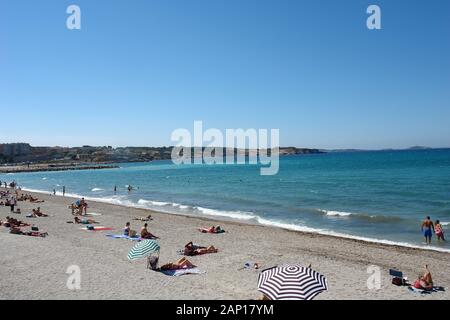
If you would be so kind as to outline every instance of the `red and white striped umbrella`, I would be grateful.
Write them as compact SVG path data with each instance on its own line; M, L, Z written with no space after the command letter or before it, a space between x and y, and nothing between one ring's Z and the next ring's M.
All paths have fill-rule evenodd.
M258 290L264 294L269 298L273 300L311 300L320 293L328 290L327 280L324 276L313 270L299 265L282 265L284 266L275 267L262 271L259 276L258 281Z

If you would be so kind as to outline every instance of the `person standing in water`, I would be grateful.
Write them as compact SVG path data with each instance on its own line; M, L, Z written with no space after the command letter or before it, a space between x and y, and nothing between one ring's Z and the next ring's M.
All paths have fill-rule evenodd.
M65 186L63 186L63 196L65 196L65 192L66 190Z
M114 188L114 193L118 192L117 191L117 185L115 185Z
M434 225L432 221L431 220L430 216L427 216L425 220L424 220L422 224L421 229L425 238L426 244L431 244L432 233L434 232Z
M435 224L434 225L435 234L436 234L438 241L446 241L444 237L444 233L443 230L442 225L441 225L439 220L436 220Z

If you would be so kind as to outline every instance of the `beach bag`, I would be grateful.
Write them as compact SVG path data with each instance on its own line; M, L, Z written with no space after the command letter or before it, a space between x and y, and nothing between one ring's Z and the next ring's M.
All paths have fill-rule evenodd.
M86 228L88 229L86 230L94 230L94 226L90 225L89 224Z
M403 279L398 277L394 277L392 280L392 284L397 285L395 286L400 286L404 285L404 281Z
M34 226L32 226L31 229L33 231L39 231L39 228Z

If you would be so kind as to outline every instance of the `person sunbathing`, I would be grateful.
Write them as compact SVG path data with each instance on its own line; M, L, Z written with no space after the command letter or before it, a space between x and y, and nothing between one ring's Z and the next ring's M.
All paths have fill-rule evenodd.
M10 226L15 227L29 226L29 224L27 224L21 221L14 218L12 218L8 216L5 218L7 219L7 223L11 224L10 225Z
M40 200L37 198L33 198L31 195L29 199L31 203L40 203L44 202L44 200Z
M195 268L196 266L192 264L189 260L184 257L183 257L174 263L168 263L160 267L159 270L171 270L188 269Z
M427 291L431 291L433 288L433 282L432 278L431 273L428 268L428 265L425 265L424 268L424 274L417 279L414 284L414 287L418 289L422 289Z
M202 228L198 230L204 233L221 233L226 232L219 226L212 226L209 228Z
M74 223L79 224L95 224L99 223L92 219L81 219L77 217L74 217Z
M218 251L214 246L204 247L196 246L192 243L194 242L189 242L189 243L185 245L184 254L184 255L189 256L199 255L211 253L217 253Z
M25 232L21 231L18 227L11 227L10 229L10 233L13 234L31 236L40 237L44 237L48 236L48 233L46 232L44 233L36 231L31 231Z
M149 232L147 228L148 224L146 223L145 222L144 227L141 228L141 233L140 231L141 238L146 239L158 239L158 237Z
M32 211L32 216L35 217L48 217L48 215L41 212L39 207L38 210L34 209Z
M148 217L134 217L133 220L139 220L137 221L147 222L151 220L152 220L152 219L151 215L146 216Z

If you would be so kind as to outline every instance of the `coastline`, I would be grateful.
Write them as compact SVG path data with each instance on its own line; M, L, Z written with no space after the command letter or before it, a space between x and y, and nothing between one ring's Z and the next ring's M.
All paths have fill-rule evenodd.
M147 210L151 212L158 212L162 214L168 214L177 216L197 218L212 222L236 223L246 225L261 226L269 228L274 228L308 235L320 235L326 237L336 238L350 240L358 242L373 244L380 244L378 245L419 250L432 251L450 254L450 249L437 247L433 245L429 246L413 244L409 243L383 239L379 239L346 234L328 230L324 230L273 221L257 217L255 222L253 218L249 219L243 219L217 214L208 214L196 215L185 213L165 211L160 209L150 208L143 205L130 202L127 204L116 201L112 202L108 199L77 194L67 193L67 198L79 198L83 197L87 200L101 203L110 204L126 208L133 208ZM21 190L33 193L52 195L52 193L47 191L24 188ZM62 192L57 192L56 196L62 196Z
M219 235L202 234L195 229L218 223L216 219L163 213L152 210L122 206L89 200L90 212L102 213L94 219L101 221L100 225L114 228L113 233L120 233L126 221L131 221L133 228L138 229L142 223L131 220L133 216L145 216L151 213L154 219L149 222L150 231L161 237L161 262L174 261L180 257L176 251L189 241L205 245L213 245L220 250L217 254L188 258L207 274L169 277L145 269L145 261L128 262L125 255L134 243L120 239L110 239L105 236L106 232L89 232L80 230L79 226L65 223L72 217L67 207L75 198L48 195L43 193L32 193L46 202L40 204L18 203L24 213L13 217L34 223L50 235L46 238L37 238L7 234L7 228L0 227L0 239L3 244L0 249L0 275L12 277L9 282L0 283L0 299L25 299L118 299L254 299L259 297L256 286L258 270L237 270L247 261L258 262L265 268L284 263L294 263L309 264L328 278L330 290L318 296L317 299L449 299L450 295L446 292L422 295L409 292L407 288L393 286L387 273L389 268L398 268L413 280L425 263L430 265L436 284L447 288L450 284L450 276L446 271L450 269L450 254L427 250L375 243L291 230L236 221L221 221L220 225L229 232ZM72 264L80 265L83 275L82 290L67 290L65 269ZM372 265L380 266L382 286L380 290L369 290L366 284L368 277L367 268ZM25 213L37 206L52 216L47 218L25 219ZM0 220L9 214L9 208L0 207ZM30 271L29 263L36 267Z

